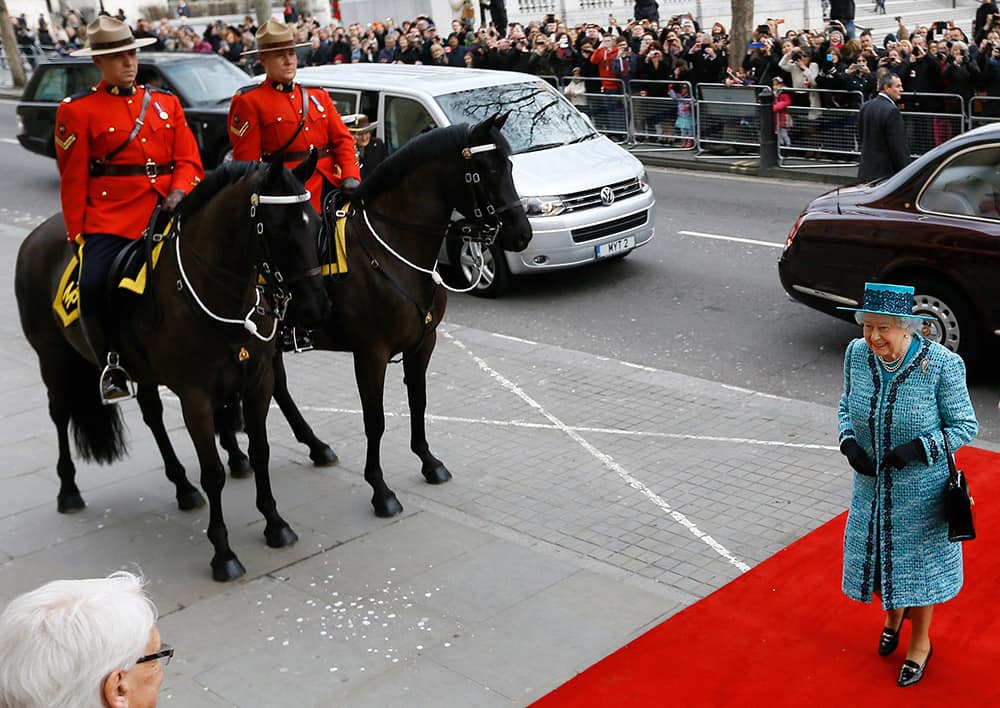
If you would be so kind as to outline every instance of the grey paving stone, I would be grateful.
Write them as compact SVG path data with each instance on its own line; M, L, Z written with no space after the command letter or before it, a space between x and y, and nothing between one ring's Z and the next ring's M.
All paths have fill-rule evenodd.
M424 658L418 666L414 663L401 664L353 687L343 695L341 705L357 708L385 708L393 706L405 706L409 708L438 708L443 705L460 706L464 708L512 708L522 704L443 666L428 658ZM315 704L315 708L329 708L330 703L323 701Z
M562 682L552 676L569 677L607 654L607 633L615 635L620 646L625 643L652 617L668 615L680 608L665 603L660 598L630 589L626 601L620 583L583 573L577 573L555 584L488 621L476 625L474 635L449 647L438 645L429 653L434 660L517 701L528 701L541 695Z

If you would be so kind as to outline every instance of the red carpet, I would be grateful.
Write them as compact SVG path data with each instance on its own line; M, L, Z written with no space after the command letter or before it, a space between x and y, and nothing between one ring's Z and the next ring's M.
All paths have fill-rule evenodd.
M965 585L956 599L935 609L931 632L935 652L922 682L904 690L894 684L910 634L910 624L905 623L899 649L889 658L878 657L876 647L884 616L881 605L856 603L840 593L844 513L709 596L681 612L609 656L535 703L534 708L597 706L847 706L854 708L865 706L1000 706L1000 620L997 609L1000 585L1000 454L965 447L958 454L959 466L966 471L975 500L978 539L965 544Z

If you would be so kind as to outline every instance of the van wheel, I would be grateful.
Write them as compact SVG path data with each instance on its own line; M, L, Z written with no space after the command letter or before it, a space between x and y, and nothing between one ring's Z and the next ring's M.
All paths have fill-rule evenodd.
M915 289L913 312L927 318L923 333L928 339L935 341L960 354L970 369L981 350L981 337L972 314L973 310L964 296L952 288L934 279L921 277L912 281Z
M508 289L512 278L503 250L495 244L485 248L478 242L456 240L448 242L448 254L450 263L460 276L461 287L468 287L479 278L478 286L470 292L478 297L495 298L502 296ZM482 276L479 277L480 258L482 263Z

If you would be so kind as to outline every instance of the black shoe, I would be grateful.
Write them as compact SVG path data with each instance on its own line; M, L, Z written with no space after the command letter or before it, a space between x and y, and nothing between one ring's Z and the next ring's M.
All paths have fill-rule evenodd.
M884 628L880 637L878 648L878 654L883 657L891 655L897 649L899 641L899 636L904 622L908 614L908 608L901 617L899 626L894 630L888 628Z
M904 661L899 674L897 681L898 686L903 687L911 686L919 682L923 677L925 671L933 652L933 647L931 646L925 659L922 665L919 665L915 662L909 659Z
M279 339L278 346L282 352L294 352L299 353L313 349L314 343L308 330L299 329L291 326L282 325L279 334Z

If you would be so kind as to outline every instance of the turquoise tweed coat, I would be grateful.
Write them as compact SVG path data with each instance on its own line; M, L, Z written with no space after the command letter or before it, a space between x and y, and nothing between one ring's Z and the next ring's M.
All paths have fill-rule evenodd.
M853 437L879 468L875 478L854 473L853 490L844 539L843 592L850 598L868 603L874 592L880 592L884 609L936 604L951 599L961 590L963 578L961 543L949 543L942 501L949 473L942 436L946 434L952 452L975 438L979 427L966 385L964 362L947 348L914 334L919 348L897 373L886 376L863 338L850 342L845 355L844 390L839 406L839 441ZM927 462L913 461L901 469L882 468L882 459L893 447L920 438Z

